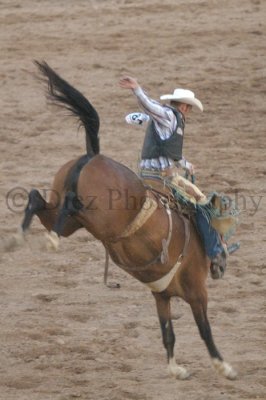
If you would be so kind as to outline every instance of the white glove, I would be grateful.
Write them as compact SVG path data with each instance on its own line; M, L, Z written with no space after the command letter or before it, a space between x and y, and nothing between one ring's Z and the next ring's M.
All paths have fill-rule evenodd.
M131 113L126 116L125 119L128 124L136 125L140 125L144 123L145 122L149 121L150 117L146 114L142 113L140 113L134 112L136 113Z
M195 173L195 169L193 164L189 162L184 158L183 159L179 161L179 165L182 166L180 167L187 171L192 175Z

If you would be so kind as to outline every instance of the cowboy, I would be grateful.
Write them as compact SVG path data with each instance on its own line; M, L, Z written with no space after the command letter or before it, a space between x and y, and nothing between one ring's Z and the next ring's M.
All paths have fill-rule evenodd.
M197 205L206 203L206 196L192 183L187 179L181 177L177 170L177 165L188 171L192 177L195 171L194 165L187 161L182 154L185 123L186 117L193 107L202 112L203 106L199 99L197 99L192 91L179 88L174 90L173 94L167 94L160 97L161 100L168 100L170 105L162 104L150 98L146 95L136 79L129 76L120 79L119 84L121 88L131 89L137 98L140 105L149 119L141 155L140 167L142 176L145 176L145 171L152 171L163 177L171 177L171 184L184 191L189 200L196 205L196 221L199 232L202 238L206 253L211 261L211 270L213 279L219 276L219 270L224 271L226 266L226 253L220 237L217 232L213 229L206 217ZM143 119L141 115L138 118Z

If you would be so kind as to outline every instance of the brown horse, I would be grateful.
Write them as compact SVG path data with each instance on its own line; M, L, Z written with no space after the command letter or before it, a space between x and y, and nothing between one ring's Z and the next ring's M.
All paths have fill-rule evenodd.
M29 228L33 216L37 215L44 226L49 232L49 243L54 247L58 246L60 236L67 237L80 228L84 228L102 242L116 264L150 288L155 299L162 332L163 341L167 354L169 372L177 378L186 379L189 375L186 369L176 364L174 356L175 337L171 320L170 301L172 296L181 297L190 305L201 336L205 343L215 368L227 378L233 379L237 376L233 368L223 360L214 343L207 315L207 293L205 282L210 266L197 233L192 224L175 210L171 209L165 198L148 189L134 172L117 162L100 154L98 137L99 119L97 112L86 98L58 75L44 62L35 62L47 82L50 99L56 103L64 106L78 118L85 129L87 150L86 154L63 165L55 176L49 201L45 201L37 190L31 191L22 226L23 233Z

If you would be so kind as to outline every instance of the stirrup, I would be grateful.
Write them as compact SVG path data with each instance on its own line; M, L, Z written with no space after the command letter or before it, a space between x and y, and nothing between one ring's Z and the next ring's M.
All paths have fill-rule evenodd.
M233 243L227 247L227 251L230 256L232 254L240 248L240 243L238 242L234 243Z

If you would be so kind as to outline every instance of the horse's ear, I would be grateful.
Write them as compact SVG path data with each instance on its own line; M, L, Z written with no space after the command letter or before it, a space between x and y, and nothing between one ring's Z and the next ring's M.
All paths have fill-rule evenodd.
M217 208L218 204L217 205L218 195L216 192L213 192L208 195L209 204L210 204L216 208Z
M219 194L215 192L213 192L209 197L209 204L215 209L220 211L221 215L231 209L231 203L230 198L222 193Z

